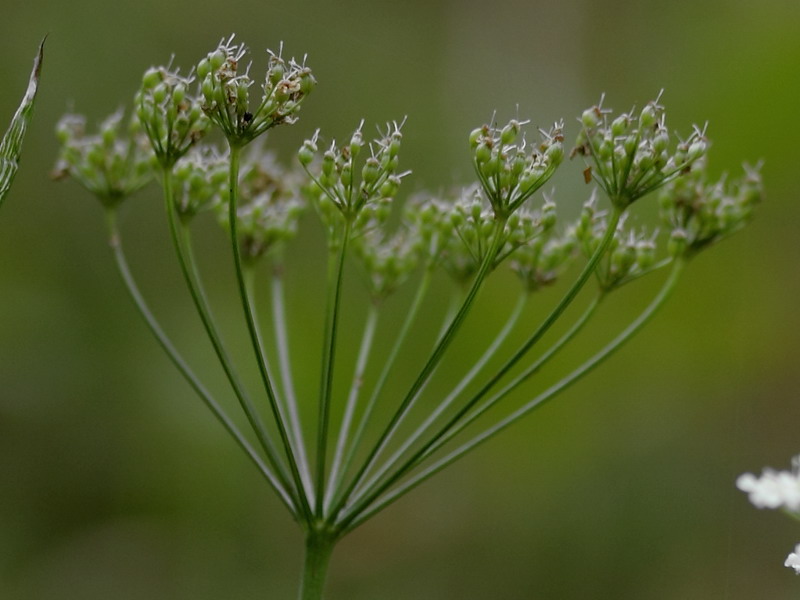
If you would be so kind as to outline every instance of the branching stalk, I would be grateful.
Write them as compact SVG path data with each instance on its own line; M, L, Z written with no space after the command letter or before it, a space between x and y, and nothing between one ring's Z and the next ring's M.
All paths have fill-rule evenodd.
M621 216L621 211L615 208L610 216L606 231L594 254L592 255L581 273L558 304L532 335L492 378L480 390L472 399L456 412L432 439L421 447L400 467L371 493L355 502L342 521L344 526L373 502L393 484L407 474L438 438L458 423L485 394L540 340L571 303L591 276L614 237L617 225Z
M273 320L281 381L288 415L289 430L293 439L297 454L297 461L309 503L313 503L314 493L306 447L299 412L299 406L293 380L287 328L287 322L283 281L283 266L274 265L273 274L271 280Z
M317 475L315 515L319 518L323 517L327 458L328 436L331 400L339 316L339 312L343 279L344 265L352 224L350 219L345 219L344 227L337 257L331 263L329 270L329 290L326 315L321 375L318 426L317 451Z
M331 513L336 516L343 506L349 499L356 486L360 484L365 473L368 470L405 413L411 401L436 367L466 318L486 277L490 271L496 255L500 248L503 241L503 232L505 225L505 219L499 218L495 221L491 239L491 244L478 271L474 281L461 307L445 333L436 345L432 354L427 361L368 456L365 462L338 503Z
M364 490L368 490L388 472L400 459L422 436L453 403L480 372L494 355L516 325L528 298L529 293L522 293L512 312L501 330L484 353L456 386L406 440L401 446L362 487L356 494L363 493Z
M567 376L497 423L410 479L372 505L353 516L349 523L343 528L344 533L351 531L427 479L481 444L556 396L587 375L627 342L650 320L666 301L674 290L685 265L685 260L677 259L667 280L657 295L644 311L621 333L591 358Z
M186 231L181 230L175 204L172 183L172 171L166 167L162 172L165 199L170 231L181 268L192 298L205 330L229 382L249 422L282 484L290 492L296 505L298 501L297 492L289 483L285 471L270 436L253 405L233 366L232 362L222 342L197 275L197 270L191 252L191 246L187 244Z
M106 212L109 241L118 270L128 293L154 336L170 360L217 419L259 470L292 514L296 516L296 511L291 497L282 484L238 429L230 418L200 381L177 350L156 319L141 293L132 275L123 251L121 238L117 224L117 214L115 209L109 208Z
M230 143L229 203L228 212L231 244L239 293L253 350L270 407L288 462L302 512L306 519L312 518L307 496L303 491L303 484L296 458L286 430L286 425L273 389L264 352L247 290L243 268L238 230L237 206L238 202L238 179L241 148L237 144Z
M363 380L368 358L371 350L379 314L378 306L372 302L369 308L360 346L346 406L339 432L336 446L336 450L329 477L329 484L325 500L326 508L329 508L333 495L340 484L341 468L345 449L350 432L360 391L363 385Z

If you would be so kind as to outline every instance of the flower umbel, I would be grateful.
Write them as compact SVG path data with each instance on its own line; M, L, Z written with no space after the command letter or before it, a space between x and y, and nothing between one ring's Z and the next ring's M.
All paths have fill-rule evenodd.
M792 512L800 511L800 455L793 460L793 471L777 471L770 469L765 469L760 477L747 472L737 479L736 484L739 489L747 493L751 503L758 508L782 509Z
M587 183L594 179L618 209L624 209L636 200L681 175L690 171L693 164L705 154L708 144L705 138L705 131L695 126L690 136L673 145L670 140L670 132L666 126L664 106L659 104L661 93L656 99L646 104L638 114L633 110L613 118L610 110L602 107L603 97L597 105L585 110L580 120L583 127L571 155L579 154L589 158L590 164L584 173Z
M203 113L198 101L188 89L195 79L191 76L185 77L169 67L152 67L145 72L140 90L136 94L135 102L137 114L142 126L150 141L157 158L163 168L170 168L182 157L204 136L208 129L210 123Z
M124 139L122 111L111 116L96 136L86 136L83 118L67 115L59 125L60 172L76 177L105 203L110 246L125 286L155 337L184 377L256 467L304 531L307 557L300 599L321 600L328 561L336 542L414 487L579 381L631 339L666 302L690 256L741 227L762 195L757 170L748 170L742 183L709 184L697 167L707 145L701 131L672 147L657 99L637 114L614 118L598 106L584 113L578 151L594 162L593 175L612 202L601 210L594 195L574 222L558 233L554 195L547 195L538 209L524 203L549 180L563 159L562 123L558 122L535 143L526 141L523 121L513 119L504 126L484 125L470 134L471 159L478 181L451 194L420 194L401 220L394 203L405 172L398 171L403 123L390 123L368 144L361 123L344 142L321 145L319 130L298 150L299 162L308 177L278 166L273 156L251 140L276 125L292 122L315 81L308 68L271 52L260 99L251 106L249 68L240 69L247 50L231 38L224 41L197 66L202 99L190 95L193 79L163 66L147 70L135 101L138 117ZM188 293L236 402L219 403L204 386L150 310L125 259L117 216L119 200L147 182L158 171L173 246ZM227 229L238 296L257 377L243 377L213 311L195 252L194 216L213 207ZM539 374L563 348L577 339L610 291L668 264L672 267L660 290L610 341L560 379L551 378L535 392ZM505 262L523 279L517 301L478 358L451 381L442 366L460 343L468 350L485 338L464 332L467 321L481 327L497 321L475 311L507 311L507 285L487 300L485 286ZM327 266L326 277L309 277L314 268L293 275L321 298L322 319L302 314L302 362L292 363L292 313L316 302L286 303L293 265L309 253ZM671 181L661 200L674 252L660 260L657 234L625 226L624 214L634 199ZM800 513L800 479L796 473L740 477L739 485L758 504ZM564 265L571 259L586 259L574 278L560 290L532 328L525 313L527 300L565 272ZM307 198L319 212L327 242L293 254L288 251ZM455 279L451 304L443 312L425 301L440 267ZM198 143L212 121L223 130L227 144L225 153ZM350 262L355 254L367 274L366 290L351 292ZM599 285L581 315L571 307L594 277ZM357 354L348 353L354 327L362 329ZM386 298L403 283L416 286L416 292ZM504 398L519 392L532 395L509 407ZM309 367L308 355L320 349L319 369ZM352 375L342 371L342 360L356 359ZM377 343L384 331L395 336L391 344ZM305 335L318 322L321 336ZM794 554L786 562L795 569L800 561ZM256 260L269 254L270 269ZM271 293L268 303L259 298L265 288ZM441 311L440 326L429 326ZM467 351L453 364L463 366ZM505 410L490 410L503 401Z
M126 135L121 131L125 112L121 109L111 115L100 124L98 134L86 135L86 119L82 115L70 114L64 115L57 124L57 137L62 146L53 174L53 178L73 177L107 206L113 206L144 186L153 178L153 169L155 158L147 138L135 118L129 121Z
M485 124L471 133L469 139L476 173L496 216L505 218L519 208L527 199L547 182L563 159L563 122L556 122L549 131L540 130L542 139L539 144L529 147L522 129L529 121L512 120L501 129L494 125Z
M247 48L242 44L235 44L233 35L227 40L221 40L217 48L200 61L197 67L203 98L202 108L211 120L220 127L230 142L242 146L248 143L269 129L282 123L291 124L295 122L302 102L315 86L316 82L309 68L293 59L286 61L281 54L269 51L269 64L261 89L261 96L256 106L250 107L250 87L255 83L249 74L249 64L244 73L240 73L240 63L247 53Z
M313 163L318 150L319 129L298 151L299 160L319 189L346 219L354 219L360 216L365 219L382 218L372 209L379 209L379 205L387 202L395 197L403 177L409 175L410 171L398 173L399 155L402 139L402 122L387 123L385 132L379 132L380 136L369 143L369 153L360 168L360 179L357 174L358 166L356 160L366 144L362 132L363 120L351 136L348 144L339 146L334 140L322 156L320 165L314 170ZM369 209L369 215L361 214Z
M744 165L744 175L738 179L730 179L726 176L715 182L710 181L702 160L700 166L684 177L678 178L665 187L660 195L661 213L662 219L682 241L680 248L683 252L694 253L723 239L741 229L752 218L754 207L763 200L764 195L759 164L754 167Z

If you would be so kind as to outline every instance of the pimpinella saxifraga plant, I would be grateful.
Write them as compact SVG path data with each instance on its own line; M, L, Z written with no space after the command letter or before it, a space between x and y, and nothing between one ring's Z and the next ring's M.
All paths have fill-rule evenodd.
M743 227L762 195L758 168L747 168L742 178L711 181L705 168L706 132L696 128L683 140L669 131L659 99L619 116L599 104L582 113L574 154L584 157L586 183L593 181L607 198L591 193L574 222L559 225L555 198L534 199L564 160L566 127L562 121L532 134L527 120L485 124L466 136L477 182L449 193L417 195L400 211L396 199L409 173L400 167L404 122L388 122L371 141L362 123L343 141L325 140L319 129L300 147L296 167L281 167L258 139L269 129L293 123L316 82L308 66L269 52L267 72L257 80L241 65L247 50L231 38L220 43L187 77L165 66L147 70L135 99L134 117L124 128L122 112L104 121L98 134L87 134L83 118L67 115L57 128L62 147L57 171L74 176L99 198L106 211L110 245L123 280L135 304L168 356L277 494L304 531L307 549L299 598L321 599L330 553L341 538L431 476L554 397L594 369L633 336L667 300L687 262L705 248ZM117 216L120 203L153 178L161 183L169 231L182 273L204 330L251 432L245 433L182 357L148 307L126 262ZM327 277L319 371L300 373L293 360L284 289L287 274L283 259L304 213L317 213L326 237ZM229 237L236 288L261 384L254 392L245 386L212 312L195 259L192 224L205 212L214 213ZM536 375L570 344L619 287L667 269L662 288L617 336L555 384L535 392ZM475 319L479 296L491 275L508 265L519 278L519 299L495 337L445 394L429 385L453 345L464 341L464 323ZM426 336L417 324L433 280L440 273L453 280L453 302L437 334ZM541 295L570 269L578 270L542 321L515 346L510 343L531 297ZM343 314L359 306L345 299L345 274L353 262L364 275L367 306L359 342L340 331ZM543 348L547 333L593 279L594 296L558 339ZM664 224L659 232L628 225L634 203L658 201ZM429 350L416 358L417 373L404 383L397 382L400 358L412 337L431 340ZM376 350L375 335L382 318L396 326L387 352ZM417 287L400 315L389 297L404 284ZM297 391L296 378L320 378L315 398ZM257 294L265 278L270 288L269 315L261 310ZM528 401L495 411L514 392L527 394ZM342 364L340 348L353 341L354 364ZM221 131L222 147L205 144L203 137L213 129ZM342 368L350 375L348 386L338 385Z
M1 206L9 190L18 169L24 135L32 117L34 104L38 89L42 63L44 43L44 39L39 47L30 76L27 90L17 110L12 119L8 129L0 142L0 204Z

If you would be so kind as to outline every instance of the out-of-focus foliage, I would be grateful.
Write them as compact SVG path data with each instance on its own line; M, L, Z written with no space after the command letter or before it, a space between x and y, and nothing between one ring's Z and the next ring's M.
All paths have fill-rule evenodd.
M131 99L145 69L176 54L176 64L191 65L231 30L251 44L259 71L281 39L289 55L309 54L318 84L293 128L271 133L268 142L287 161L317 127L340 140L363 118L369 123L408 119L404 129L404 188L448 188L473 178L466 136L475 123L530 114L541 127L578 113L607 93L607 104L619 110L650 100L663 87L672 125L708 118L713 174L740 172L740 160L763 161L768 198L753 225L692 263L669 307L624 351L570 393L391 508L342 543L331 566L330 599L636 599L792 597L799 583L781 562L800 537L800 529L780 515L757 512L733 485L737 476L798 453L798 276L800 208L794 164L796 99L800 90L800 7L793 1L623 2L387 2L302 0L281 4L234 0L209 9L187 1L122 3L42 0L4 6L0 74L5 89L24 89L30 65L30 49L49 32L47 81L25 140L26 157L0 217L0 587L9 599L292 598L299 570L302 539L268 490L161 354L122 290L105 243L101 209L78 185L51 183L47 177L57 153L55 122L68 109L98 121ZM154 308L212 387L225 389L209 349L195 343L200 334L174 262L157 189L140 190L122 215L130 259ZM293 348L318 347L320 304L325 252L313 215L308 215L286 261L304 276L288 280ZM517 282L510 276L490 282L463 337L441 368L474 360L510 311ZM210 297L220 315L235 314L227 242L210 221L198 252L209 277ZM580 361L605 341L653 292L630 286L619 309L609 307L571 357ZM590 192L577 163L564 165L553 179L560 206L574 206L574 218ZM544 292L519 333L519 342L557 298L558 290ZM655 223L658 207L656 197L637 199L632 218ZM20 97L0 93L0 114L13 115ZM440 311L429 316L429 329L438 329L448 291L442 281ZM352 267L350 306L365 302ZM581 125L566 121L565 138L573 141ZM229 329L231 345L244 340L244 331ZM362 326L356 309L342 328ZM342 366L355 361L354 348L341 353ZM299 356L314 370L320 356ZM391 299L401 312L409 299Z

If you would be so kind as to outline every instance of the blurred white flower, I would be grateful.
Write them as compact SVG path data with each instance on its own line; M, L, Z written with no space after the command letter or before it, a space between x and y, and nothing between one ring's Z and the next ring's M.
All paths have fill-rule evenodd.
M795 546L795 551L789 554L784 564L787 567L793 568L796 574L800 574L800 544Z
M737 487L744 492L748 493L750 502L758 508L782 508L794 512L800 511L800 475L796 468L793 472L785 471L775 471L771 469L765 469L760 478L750 473L746 473L740 476L736 482Z

